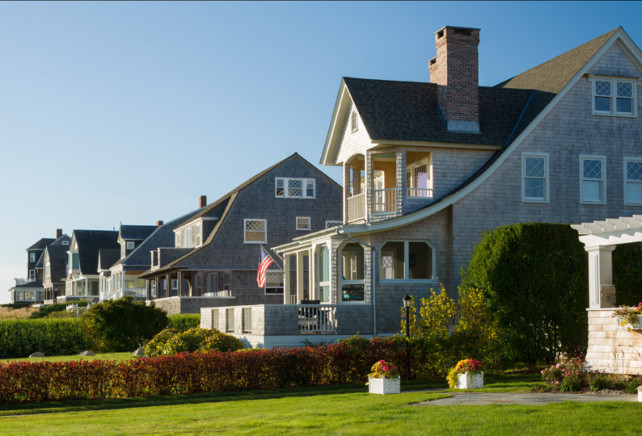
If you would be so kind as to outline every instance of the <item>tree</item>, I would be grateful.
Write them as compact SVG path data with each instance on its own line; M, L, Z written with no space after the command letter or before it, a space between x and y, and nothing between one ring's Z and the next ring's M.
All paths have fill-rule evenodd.
M552 362L559 352L586 348L588 331L586 310L588 304L587 255L579 240L577 232L568 225L561 224L529 223L498 227L495 231L485 233L475 248L467 268L462 269L462 288L476 287L483 290L486 303L498 326L502 341L506 346L503 350L504 357L525 362L531 367L540 359Z
M109 300L93 305L82 317L81 326L86 342L93 351L104 352L130 351L135 349L152 338L167 326L168 318L165 311L156 307L153 303L149 306L142 302L134 302L130 295L117 300Z

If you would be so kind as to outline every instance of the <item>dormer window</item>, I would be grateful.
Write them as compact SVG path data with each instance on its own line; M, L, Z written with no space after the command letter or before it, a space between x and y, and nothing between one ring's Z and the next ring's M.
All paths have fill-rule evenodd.
M135 247L135 241L127 241L126 244L126 249L129 250L133 250Z
M616 78L596 77L592 79L593 81L593 114L598 115L625 116L632 117L636 116L636 81L632 79Z
M64 240L63 242L62 240L62 245L65 246L69 245L69 241Z
M315 198L315 179L297 178L275 178L275 196L278 198Z
M351 132L353 133L357 131L358 131L358 119L356 111L352 111L351 116L350 122L351 126Z

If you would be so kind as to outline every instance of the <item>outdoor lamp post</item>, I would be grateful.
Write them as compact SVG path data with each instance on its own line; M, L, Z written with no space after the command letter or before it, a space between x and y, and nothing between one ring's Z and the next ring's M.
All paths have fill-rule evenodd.
M412 299L410 295L406 295L402 300L405 311L406 321L406 340L407 338L406 347L406 366L408 377L408 379L411 379L410 350L410 344L409 340L410 334L410 324L409 313L411 305Z

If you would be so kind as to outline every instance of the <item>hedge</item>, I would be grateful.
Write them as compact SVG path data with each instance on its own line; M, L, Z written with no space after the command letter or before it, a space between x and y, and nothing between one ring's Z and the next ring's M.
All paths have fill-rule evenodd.
M200 327L200 314L176 314L168 316L168 321L167 329L175 329L180 331L184 331L196 327Z
M0 403L52 401L75 399L95 399L136 397L166 394L175 394L297 387L303 386L365 383L372 364L381 359L395 362L400 369L401 377L405 378L405 353L407 341L400 337L367 339L357 338L340 343L317 347L266 350L256 349L222 353L218 352L183 354L171 356L149 357L124 361L101 360L57 362L19 362L0 365ZM421 350L415 347L412 360L414 374L425 377L427 365L420 357Z
M39 351L47 355L53 355L76 354L87 347L81 331L79 319L71 318L63 318L59 319L32 319L0 321L0 358L26 357L35 352Z

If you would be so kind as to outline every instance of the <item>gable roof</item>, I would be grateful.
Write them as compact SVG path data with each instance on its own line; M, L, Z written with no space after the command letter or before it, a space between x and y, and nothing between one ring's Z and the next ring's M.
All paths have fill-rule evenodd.
M119 231L119 239L128 240L142 240L146 239L149 235L157 229L157 226L153 225L121 225Z
M41 239L28 248L26 249L29 250L34 250L38 249L42 250L55 241L55 239L53 238L41 238Z
M497 87L519 89L533 89L556 94L560 92L564 87L575 75L618 30L623 28L619 27L592 40L539 65L520 74L497 85Z
M105 270L109 270L109 269L115 262L119 260L120 256L120 249L107 248L103 248L98 250L98 258L97 271Z
M117 241L118 231L88 230L74 230L73 235L78 245L79 260L81 272L85 275L97 274L98 258L98 251L102 248L120 249L120 246Z
M64 278L66 274L66 266L68 257L67 252L69 248L69 243L71 239L68 235L64 234L45 249L45 251L49 257L50 265L50 277L52 282L60 282L62 278ZM67 244L63 245L66 240Z

